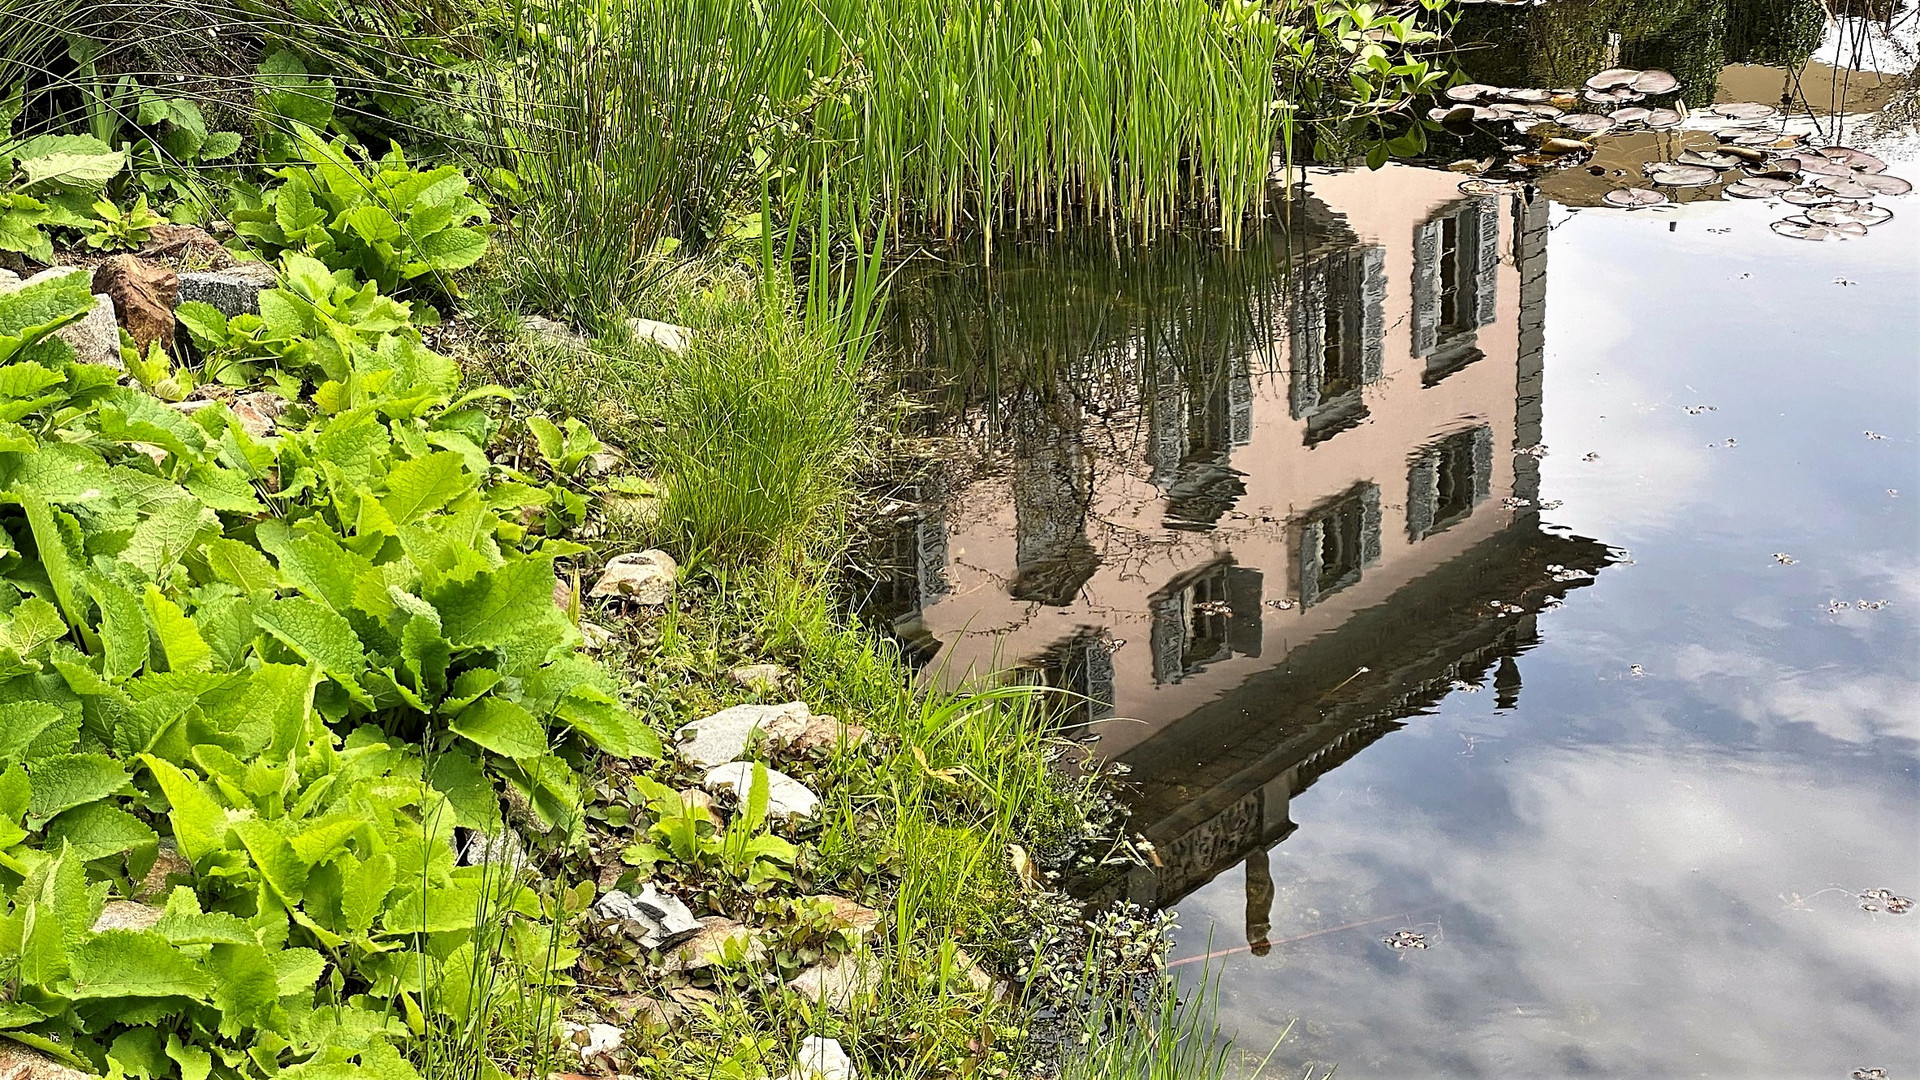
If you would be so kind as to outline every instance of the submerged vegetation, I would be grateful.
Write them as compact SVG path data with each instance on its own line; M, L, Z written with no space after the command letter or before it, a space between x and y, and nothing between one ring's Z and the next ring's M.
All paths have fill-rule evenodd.
M834 598L862 481L895 424L878 357L889 246L1078 225L1131 245L1176 228L1235 241L1267 212L1275 161L1417 154L1427 127L1404 109L1448 77L1433 59L1445 5L1053 0L939 6L922 0L467 3L323 0L278 6L0 0L0 1053L43 1080L83 1073L152 1080L264 1077L543 1077L551 1070L667 1077L826 1075L843 1050L866 1076L1211 1075L1224 1059L1201 1017L1182 1008L1158 968L1165 923L1124 909L1087 914L1058 891L1071 872L1145 858L1125 837L1101 778L1061 768L1053 700L1030 689L918 690L896 650L847 619ZM764 707L716 759L700 748L733 705Z

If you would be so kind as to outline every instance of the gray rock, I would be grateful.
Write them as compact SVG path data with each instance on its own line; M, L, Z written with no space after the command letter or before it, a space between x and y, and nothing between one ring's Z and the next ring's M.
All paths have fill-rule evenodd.
M644 606L662 606L668 603L673 595L678 567L674 560L664 552L654 549L623 554L610 560L588 595L592 597L620 596Z
M121 354L120 328L112 299L104 294L94 294L94 306L83 318L56 331L54 335L70 344L79 361L108 367L117 370L125 370Z
M647 949L667 948L699 935L704 927L681 901L662 892L649 882L638 896L619 890L608 890L593 905L593 914L603 921L617 925L622 932Z
M767 769L768 791L767 815L771 819L811 819L817 814L820 801L817 795L803 784L778 770ZM729 793L741 800L748 798L753 784L755 762L736 761L720 765L708 770L703 779L703 787L712 794Z
M720 916L710 916L700 920L701 930L695 936L663 954L661 967L668 972L681 972L699 970L722 962L730 951L739 951L747 962L758 962L766 957L766 947L759 934L739 923Z
M562 322L542 316L524 316L518 323L522 333L529 338L542 343L573 349L584 349L589 347L586 339Z
M7 1080L96 1080L91 1074L56 1061L34 1050L7 1039L0 1039L0 1078Z
M19 275L10 270L0 268L0 292L8 291L9 286L20 284L21 279Z
M786 1080L857 1080L858 1074L851 1060L837 1041L816 1036L808 1036L802 1040L796 1056L796 1064Z
M278 278L275 270L270 264L252 262L239 264L227 270L179 273L179 302L200 302L209 304L229 317L245 313L259 314L259 293L277 286Z
M650 343L676 355L684 354L691 345L691 331L685 327L649 319L634 318L627 321L627 326L634 339L638 342Z
M529 863L525 847L516 833L510 829L503 829L497 833L489 834L474 831L460 852L460 864L467 866L491 865L501 867L510 875L517 875L527 869Z
M685 726L680 732L677 750L682 759L700 767L710 767L742 758L754 732L763 731L773 740L789 739L803 731L811 714L806 704L796 701L780 704L750 704L733 706Z

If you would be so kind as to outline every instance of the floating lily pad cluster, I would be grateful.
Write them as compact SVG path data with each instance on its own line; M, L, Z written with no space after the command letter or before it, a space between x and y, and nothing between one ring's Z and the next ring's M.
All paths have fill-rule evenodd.
M1469 122L1509 123L1518 133L1533 133L1539 151L1516 154L1506 167L1512 173L1578 164L1594 151L1593 136L1635 130L1670 130L1701 119L1725 124L1713 132L1718 144L1710 148L1686 148L1667 161L1646 162L1641 168L1645 183L1614 189L1600 198L1604 205L1629 210L1665 205L1673 201L1667 190L1722 184L1721 193L1730 198L1782 200L1800 211L1772 224L1774 232L1797 239L1832 240L1865 236L1870 227L1892 219L1892 211L1871 201L1878 196L1902 196L1913 189L1909 181L1885 174L1886 164L1870 153L1842 146L1810 147L1806 133L1789 130L1776 107L1756 102L1720 103L1690 115L1682 102L1671 108L1637 103L1678 91L1678 80L1666 70L1613 68L1595 74L1579 89L1508 88L1472 83L1451 87L1444 93L1452 105L1431 109L1428 116L1454 128ZM1467 194L1490 194L1513 186L1485 177L1464 182L1460 189ZM1470 171L1486 168L1467 162Z

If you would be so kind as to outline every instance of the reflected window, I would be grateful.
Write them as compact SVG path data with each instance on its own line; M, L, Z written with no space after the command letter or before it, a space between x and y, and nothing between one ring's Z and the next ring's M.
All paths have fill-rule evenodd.
M1303 605L1310 606L1359 581L1365 568L1380 556L1380 508L1378 486L1364 482L1309 513L1302 524L1299 540L1300 594Z
M1258 657L1262 635L1261 613L1262 575L1258 570L1223 562L1180 576L1150 599L1151 649L1156 683L1175 683L1213 663L1238 655Z
M1476 342L1476 330L1494 321L1498 264L1499 204L1494 198L1482 197L1455 203L1415 229L1412 329L1413 356L1426 361L1422 384L1431 386L1484 356Z
M1367 414L1361 390L1381 377L1384 351L1384 301L1386 289L1383 247L1336 251L1316 259L1299 271L1292 311L1290 393L1291 416L1307 421L1306 444L1316 445L1358 424Z
M1169 366L1169 381L1160 386L1151 400L1149 455L1153 482L1165 492L1168 528L1205 530L1215 525L1245 491L1240 473L1231 466L1233 448L1250 440L1253 393L1248 358L1243 356L1223 361L1194 360L1182 366Z
M1490 427L1483 425L1449 435L1428 445L1415 454L1410 464L1407 512L1409 538L1415 542L1466 519L1489 494L1492 459L1492 436Z
M1064 712L1064 719L1071 723L1083 723L1113 715L1115 695L1113 651L1115 645L1102 629L1088 627L1079 630L1071 637L1052 646L1030 662L1032 672L1043 685L1067 691L1073 695Z

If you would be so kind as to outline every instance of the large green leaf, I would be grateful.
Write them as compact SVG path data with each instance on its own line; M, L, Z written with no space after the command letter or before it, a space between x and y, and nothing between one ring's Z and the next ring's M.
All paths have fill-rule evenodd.
M367 665L364 650L350 623L335 611L305 597L277 599L254 610L254 619L260 627L305 660L316 664L332 679L365 704L372 705L357 681Z
M451 451L439 451L398 463L388 474L386 480L387 493L382 500L383 507L397 524L409 524L460 497L474 486L474 478L467 472L462 457Z
M115 150L93 136L49 134L29 139L13 149L24 188L44 187L97 191L126 166L127 156L125 150Z
M129 778L123 766L108 755L87 753L59 755L42 759L34 764L30 772L31 794L29 818L44 821L64 811L112 796L125 788Z
M156 846L158 838L153 829L129 812L105 802L92 802L63 812L48 824L46 834L50 846L69 845L73 856L85 862L120 854L138 848Z
M542 756L548 749L546 734L539 721L519 705L497 697L487 697L466 708L447 723L450 729L485 749L511 759L528 759Z
M204 1002L215 985L212 975L156 931L109 930L89 938L74 949L72 960L74 988L70 996L75 1000L134 998L181 997Z

